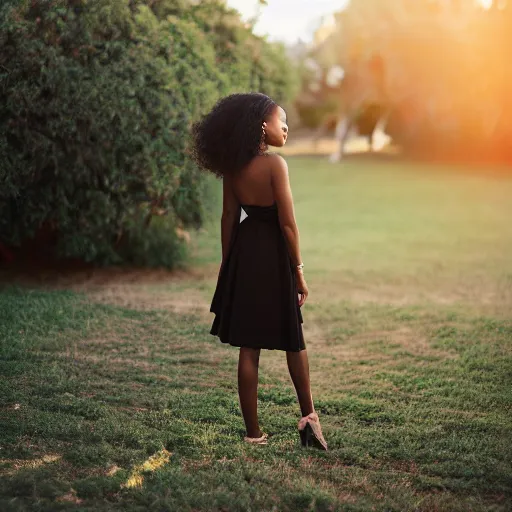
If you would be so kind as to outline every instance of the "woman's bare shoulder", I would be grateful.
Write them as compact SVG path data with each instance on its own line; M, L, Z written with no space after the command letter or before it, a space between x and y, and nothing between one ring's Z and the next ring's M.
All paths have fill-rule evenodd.
M280 154L276 153L270 153L270 152L265 155L267 159L267 163L270 167L272 174L276 173L281 174L288 174L288 166L286 161Z

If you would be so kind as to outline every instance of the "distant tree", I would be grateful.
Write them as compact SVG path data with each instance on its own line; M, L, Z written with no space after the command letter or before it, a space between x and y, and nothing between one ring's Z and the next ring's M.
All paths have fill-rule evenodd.
M487 11L471 0L448 1L424 0L413 2L405 0L352 0L347 8L336 14L336 27L331 36L313 48L312 56L323 70L318 97L326 101L336 97L337 109L334 113L338 119L354 119L366 110L365 105L381 105L388 118L388 132L405 148L412 151L457 151L462 154L481 153L496 154L505 150L505 140L512 135L508 120L511 116L509 92L512 86L511 69L506 64L511 46L510 2L496 2ZM325 87L325 78L336 65L345 71L337 87ZM381 59L383 72L376 74L372 62L377 57Z

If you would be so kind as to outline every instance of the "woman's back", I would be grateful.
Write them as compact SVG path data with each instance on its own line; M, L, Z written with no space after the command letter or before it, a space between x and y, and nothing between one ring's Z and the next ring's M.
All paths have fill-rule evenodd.
M234 193L240 204L245 205L270 206L275 202L274 192L272 187L271 170L271 161L272 155L261 155L253 158L248 165L233 176L231 181Z

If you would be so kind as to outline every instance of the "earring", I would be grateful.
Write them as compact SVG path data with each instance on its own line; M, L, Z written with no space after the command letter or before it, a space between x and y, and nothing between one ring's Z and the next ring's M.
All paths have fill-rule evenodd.
M262 132L260 140L259 150L262 152L266 151L268 148L268 147L265 141L265 136L266 134L264 126L262 126Z

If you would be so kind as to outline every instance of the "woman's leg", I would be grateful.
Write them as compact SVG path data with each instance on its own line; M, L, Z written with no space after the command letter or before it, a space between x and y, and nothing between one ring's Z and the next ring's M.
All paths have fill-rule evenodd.
M260 349L254 349L246 347L240 347L238 370L238 391L242 413L246 427L248 437L261 437L262 433L259 428L257 413L258 368L259 364Z
M301 410L302 416L306 416L315 410L311 393L309 371L309 366L307 353L307 349L296 352L287 351L286 354L289 372L297 394Z

